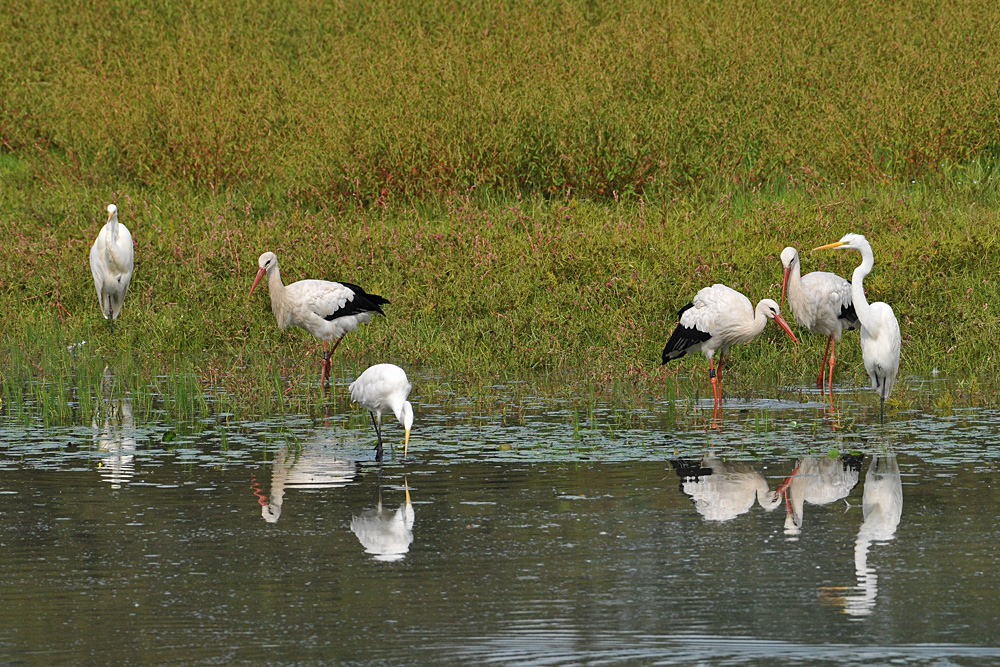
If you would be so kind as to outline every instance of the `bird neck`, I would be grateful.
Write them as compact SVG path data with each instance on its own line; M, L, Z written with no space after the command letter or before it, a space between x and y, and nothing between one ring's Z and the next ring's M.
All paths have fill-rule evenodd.
M754 312L754 319L746 323L746 335L748 341L760 335L767 323L768 317L764 312L765 306L762 300L757 305Z
M874 259L873 254L870 248L864 248L861 250L862 256L862 262L854 271L852 275L852 300L854 308L859 320L864 325L872 320L870 318L870 306L866 298L863 285L863 280L871 271L874 265Z
M288 325L288 310L286 302L286 289L282 282L279 269L276 265L267 272L269 293L273 312L274 313L280 329L284 330Z

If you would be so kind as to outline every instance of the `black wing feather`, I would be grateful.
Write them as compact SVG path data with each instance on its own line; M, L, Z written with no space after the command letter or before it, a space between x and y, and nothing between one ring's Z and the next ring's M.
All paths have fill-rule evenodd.
M693 347L708 340L713 336L709 333L678 324L664 348L662 356L662 363L664 364L671 360L682 357ZM693 303L689 303L678 312L678 318L689 309L693 307Z
M381 305L386 305L390 303L388 300L378 295L366 293L363 288L353 284L344 282L340 282L340 284L350 289L354 294L353 299L347 301L343 307L324 317L325 320L330 321L343 317L365 313L376 313L384 315Z
M843 307L837 319L845 320L848 324L848 329L852 329L856 328L860 325L853 303Z

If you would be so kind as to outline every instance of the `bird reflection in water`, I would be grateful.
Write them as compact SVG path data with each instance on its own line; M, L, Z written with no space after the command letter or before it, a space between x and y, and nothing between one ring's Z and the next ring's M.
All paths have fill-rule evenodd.
M862 460L860 454L834 457L807 457L800 460L789 476L778 488L778 492L785 497L786 503L785 535L792 539L797 539L803 524L805 503L822 506L847 497L858 482Z
M273 461L269 494L264 493L259 483L254 479L252 486L260 504L262 517L269 523L276 523L281 516L285 492L289 489L309 490L339 488L348 484L357 474L357 461L334 456L322 446L307 446L300 449L282 449L277 452Z
M699 462L681 459L671 460L671 464L681 480L680 489L694 501L696 510L708 521L727 521L748 512L756 501L768 512L780 505L781 497L776 491L771 491L764 476L744 463L728 463L718 459L707 457Z
M887 542L894 539L896 529L901 519L903 502L901 477L895 453L874 454L866 473L862 500L863 520L855 542L854 556L857 584L852 588L845 587L825 588L822 600L842 607L845 613L852 616L865 616L871 614L874 608L877 594L877 575L874 568L868 565L868 553L873 542ZM841 595L847 591L854 591L850 594Z
M107 365L104 370L101 386L100 404L93 417L91 426L95 429L94 442L98 449L107 455L102 457L98 465L101 478L110 483L112 489L120 489L123 483L127 483L135 474L134 458L136 449L136 442L131 401L127 396L113 397L114 375Z
M386 562L402 560L408 552L413 539L414 512L407 483L404 478L405 502L394 511L384 509L382 501L381 467L377 477L376 490L372 506L351 519L350 527L368 554L372 554L375 560Z

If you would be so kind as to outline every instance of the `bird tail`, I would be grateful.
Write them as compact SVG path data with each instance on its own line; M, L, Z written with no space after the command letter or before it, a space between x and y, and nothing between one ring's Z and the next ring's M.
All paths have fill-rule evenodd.
M354 300L355 304L362 307L368 312L376 312L384 316L381 306L390 304L389 300L379 295L367 293L362 287L350 283L340 282L340 283L354 292Z

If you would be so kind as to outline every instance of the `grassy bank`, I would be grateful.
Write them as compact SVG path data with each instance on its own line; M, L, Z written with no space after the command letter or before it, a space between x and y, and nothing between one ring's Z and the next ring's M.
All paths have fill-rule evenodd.
M695 202L679 200L649 204L638 198L606 203L515 199L482 206L459 196L435 210L372 208L349 213L288 207L259 210L235 198L176 198L169 192L118 193L121 220L131 228L136 246L136 272L117 331L112 335L98 312L87 260L88 247L104 220L98 193L81 200L40 189L17 210L4 212L0 249L0 307L6 315L0 356L19 350L25 368L59 369L49 357L72 359L67 346L86 340L74 353L121 359L150 376L192 368L206 383L245 397L282 390L314 392L320 345L302 330L277 330L266 291L247 298L260 251L277 251L286 283L306 277L349 280L391 300L386 315L347 337L338 351L340 371L348 376L379 360L438 368L476 379L513 378L537 372L564 376L568 384L658 392L665 378L694 376L696 385L703 380L703 359L659 366L660 351L675 323L675 313L700 287L722 281L756 299L779 296L782 272L778 255L786 243L806 250L855 230L872 239L877 264L866 285L870 300L883 300L894 306L903 332L902 376L928 377L935 369L952 377L989 384L998 371L998 283L989 268L1000 263L1000 213L982 202L995 194L957 186L952 190L893 186L802 190L775 197L758 194ZM759 384L808 383L814 378L824 341L805 332L798 350L772 326L758 342L733 349L733 391ZM866 382L855 333L838 350L838 379L846 384ZM847 251L803 255L804 270L830 270L848 276L860 259ZM57 224L24 224L32 220L50 220Z

